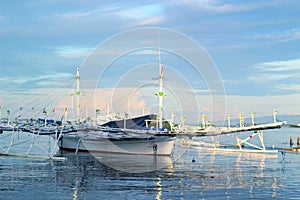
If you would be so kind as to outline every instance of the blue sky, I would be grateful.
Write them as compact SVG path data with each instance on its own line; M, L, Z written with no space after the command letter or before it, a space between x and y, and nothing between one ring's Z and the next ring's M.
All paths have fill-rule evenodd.
M183 33L197 42L206 50L213 60L221 74L227 97L228 112L248 112L258 107L265 113L272 113L272 109L277 109L284 113L300 113L300 107L294 100L300 96L300 0L255 0L249 1L225 0L137 1L106 1L90 0L84 1L56 0L11 1L5 0L0 0L0 103L5 104L5 97L14 94L30 93L34 89L40 89L57 87L63 82L67 82L73 78L76 66L80 66L88 54L92 50L100 43L113 35L132 29L147 27L158 27L171 29ZM238 105L242 101L242 105Z

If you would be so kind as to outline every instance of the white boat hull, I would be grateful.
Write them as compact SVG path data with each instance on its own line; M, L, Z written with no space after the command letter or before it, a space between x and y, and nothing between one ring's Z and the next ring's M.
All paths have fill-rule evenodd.
M58 144L60 149L64 150L77 151L101 152L114 153L125 154L148 155L163 155L167 156L171 155L174 145L175 141L175 137L163 136L140 137L116 138L100 137L95 134L90 135L86 134L74 133L64 134L59 143Z

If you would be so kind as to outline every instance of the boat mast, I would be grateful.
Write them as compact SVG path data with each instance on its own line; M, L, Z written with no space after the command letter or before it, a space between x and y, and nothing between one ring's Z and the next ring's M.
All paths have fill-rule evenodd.
M161 129L163 126L162 119L163 103L163 95L164 97L163 90L163 67L161 63L160 54L160 39L159 28L158 30L158 55L159 71L160 74L159 79L159 91L158 95L159 99L159 111L158 115L159 119L159 128Z
M79 68L77 68L76 81L76 105L77 103L76 108L76 117L78 122L80 121L79 117L80 111L80 73Z

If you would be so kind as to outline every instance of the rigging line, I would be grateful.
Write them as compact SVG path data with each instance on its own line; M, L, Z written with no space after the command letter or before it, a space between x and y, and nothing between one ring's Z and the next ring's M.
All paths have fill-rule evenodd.
M13 100L9 100L9 103L4 106L12 112L10 113L14 113L14 112L19 110L19 108L23 108L28 106L29 105L34 103L35 102L39 101L41 99L45 98L44 95L39 95L38 97L40 98L33 98L33 96L37 97L37 93L36 95L34 90L33 94L30 94L30 92L24 93L20 95L20 93L17 97L12 97L17 95L17 94L12 95L11 99ZM30 100L29 103L26 103L25 105L21 105L25 102L28 102L28 100ZM16 105L20 105L17 109L16 106Z
M73 83L71 82L75 80L71 80L65 85L66 86L61 88L69 88L70 84L71 83ZM48 98L49 95L53 95L51 93L48 95L43 95L42 94L41 99ZM31 105L36 102L36 99L32 99L34 100L28 105ZM56 91L56 90L52 90L54 94Z
M13 147L18 145L21 144L28 142L32 140L32 138L24 140L23 140L17 143L14 143L10 145L4 146L3 145L3 149L10 147L9 146Z
M47 96L48 99L48 96L53 96L58 92L60 92L60 89L62 91L70 89L69 85L70 87L71 85L71 84L74 80L70 81L69 82L65 87L63 87L57 88L51 91L53 92L48 95ZM48 93L48 88L47 91Z
M60 93L65 94L64 92L70 89L68 86L71 84L69 82L68 85L65 87L52 90L52 92L50 93L48 92L48 88L46 92L48 93L48 95L44 95L42 96L45 97L41 99L47 99L52 96L56 97L59 96L54 94L58 94Z
M32 103L27 103L24 110L24 106L16 108L16 106L12 109L8 106L4 106L9 110L11 111L10 114L7 114L7 117L12 118L17 117L31 116L33 117L37 115L39 113L37 112L33 113L29 113L31 109L31 106L28 109L28 105L31 105L31 104ZM39 107L44 107L44 105L40 106L48 97L49 99L49 95L40 95L40 96L37 100L37 98L32 98L32 95L30 98L34 100L31 102L37 102L38 99L38 101L39 103L34 105L35 107L36 108L36 106ZM64 88L56 89L52 91L53 93L58 92L62 91L69 90L69 87ZM69 86L72 82L69 82L68 85ZM24 99L21 98L23 101L24 103ZM55 99L51 101L52 103ZM32 111L33 109L34 107L32 107ZM46 92L45 89L44 92ZM60 95L55 95L58 96ZM14 104L16 104L15 102Z
M50 95L45 95L45 97L41 99L39 103L34 105L32 108L27 109L27 113L31 111L29 110L37 110L37 112L35 112L31 113L31 117L35 117L36 116L41 112L42 112L42 108L48 107L57 97L58 96L59 96L61 92L64 92L65 88L64 90L60 89L61 90L55 90L56 93L57 91L57 95L53 97L49 102L49 99L47 104L45 104L45 102L49 96Z
M30 105L37 102L38 99L33 99L32 101L27 104ZM68 88L71 82L71 80L69 81L68 82L64 87L60 87L63 88ZM47 95L41 95L40 98L42 101L44 98L48 98L48 96ZM45 90L43 91L48 93L50 94L48 95L52 95L52 93L50 93L49 92L48 88L47 91L45 91L46 89L43 89ZM51 91L54 93L58 90L55 89L54 90L50 90Z
M19 107L18 106L14 106L14 108L10 109L11 113L11 115L9 116L14 117L21 114L24 115L25 112L28 108L27 106L23 106ZM38 99L34 98L30 97L36 102L37 100ZM27 101L23 99L23 103L25 101ZM44 98L43 96L41 99ZM18 103L13 103L16 104ZM27 108L27 109L23 109L26 108ZM22 107L22 111L21 109Z
M62 97L66 94L64 93L70 89L63 89L60 91L56 91L56 95L54 96L55 95L50 95L53 96L52 100L50 100L48 104L47 105L47 106L51 104L49 103L51 103L55 100L58 99L58 97L62 96L60 97ZM60 99L62 98L59 98L59 100Z
M4 139L8 137L11 137L11 134L6 134L8 135L4 135L4 136L0 138L0 140Z

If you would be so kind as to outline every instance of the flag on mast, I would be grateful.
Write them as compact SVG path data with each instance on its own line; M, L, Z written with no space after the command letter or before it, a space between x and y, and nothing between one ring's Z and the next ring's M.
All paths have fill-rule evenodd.
M160 75L161 79L163 77L163 73L164 69L163 65L161 65Z

